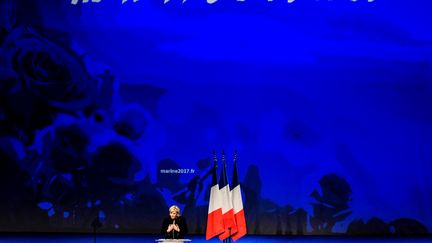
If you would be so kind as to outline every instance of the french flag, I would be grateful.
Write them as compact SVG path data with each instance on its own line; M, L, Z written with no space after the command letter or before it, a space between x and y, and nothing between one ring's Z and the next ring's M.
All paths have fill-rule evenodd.
M222 172L220 176L219 186L221 195L222 197L222 209L224 228L224 232L218 236L220 240L224 240L234 234L237 233L237 228L235 220L234 213L233 205L231 197L231 192L229 186L226 170L226 165L225 160L223 154L223 165Z
M207 220L206 235L206 241L214 237L223 233L224 231L223 219L222 210L222 199L217 181L217 173L216 154L214 160L214 165L212 171L212 181L209 201L208 216Z
M236 153L234 156L234 168L232 180L233 180L232 187L233 188L231 192L233 205L234 214L237 227L237 233L233 234L231 238L235 241L236 241L245 235L246 235L247 231L245 216L243 208L243 204L240 185L239 182L237 168L236 157Z

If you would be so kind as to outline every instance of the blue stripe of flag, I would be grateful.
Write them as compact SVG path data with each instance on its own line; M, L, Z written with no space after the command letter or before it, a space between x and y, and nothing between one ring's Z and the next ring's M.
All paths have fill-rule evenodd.
M234 188L239 185L238 173L237 168L237 164L235 159L234 161L234 165L232 181L232 187L230 188L234 189Z
M214 161L214 165L212 171L212 182L211 187L212 187L218 184L217 179L217 165L216 161Z
M219 183L219 188L221 189L225 187L227 184L228 186L228 181L226 171L226 164L224 160L223 162Z

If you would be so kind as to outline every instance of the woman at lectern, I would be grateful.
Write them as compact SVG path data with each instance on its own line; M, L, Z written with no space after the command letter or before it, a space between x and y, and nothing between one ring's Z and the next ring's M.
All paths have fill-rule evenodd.
M184 236L188 233L188 229L187 224L185 218L181 217L180 214L180 209L178 206L174 205L169 208L169 217L165 218L163 221L161 229L161 233L164 237L166 239L184 239Z

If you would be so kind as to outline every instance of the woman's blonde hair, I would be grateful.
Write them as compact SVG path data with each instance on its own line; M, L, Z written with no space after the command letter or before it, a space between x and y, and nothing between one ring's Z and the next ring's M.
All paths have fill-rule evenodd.
M173 205L169 208L169 212L174 211L176 212L179 217L180 215L180 209L177 205Z

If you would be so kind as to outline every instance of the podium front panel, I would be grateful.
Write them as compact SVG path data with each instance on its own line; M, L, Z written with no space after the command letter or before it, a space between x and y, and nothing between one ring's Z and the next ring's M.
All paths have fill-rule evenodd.
M168 243L179 243L186 242L190 242L193 240L187 239L158 239L154 241L157 241L155 242Z

